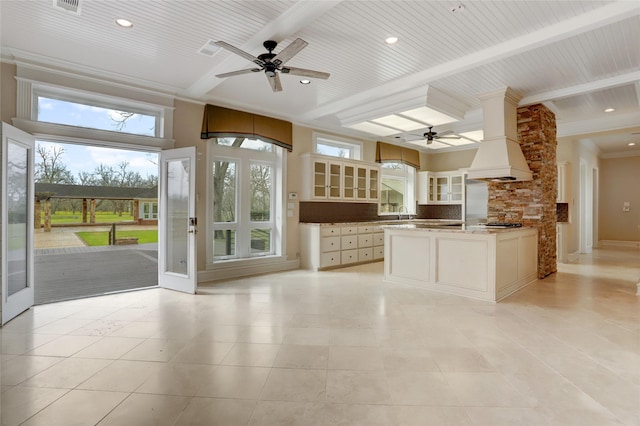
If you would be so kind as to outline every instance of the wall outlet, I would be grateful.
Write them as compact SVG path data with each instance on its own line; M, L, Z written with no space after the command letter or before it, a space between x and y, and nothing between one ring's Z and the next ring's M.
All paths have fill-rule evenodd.
M630 202L626 201L624 202L623 203L623 212L630 212Z
M298 198L298 194L295 192L292 192L288 193L288 199L293 200L297 199Z

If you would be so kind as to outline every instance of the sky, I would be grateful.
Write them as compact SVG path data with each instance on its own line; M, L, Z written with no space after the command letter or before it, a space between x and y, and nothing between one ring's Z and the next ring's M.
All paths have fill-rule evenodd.
M54 99L40 96L38 100L38 120L40 121L113 131L118 131L140 135L155 136L155 117L151 115L136 114L125 121L124 125L117 124L123 117L121 113L113 109ZM78 173L82 171L92 172L101 164L115 168L123 161L129 162L129 170L137 172L144 178L151 175L158 176L158 154L135 151L65 143L61 140L57 142L36 141L38 145L42 145L48 148L58 146L64 149L61 161L77 180ZM40 157L36 155L35 162L39 163Z

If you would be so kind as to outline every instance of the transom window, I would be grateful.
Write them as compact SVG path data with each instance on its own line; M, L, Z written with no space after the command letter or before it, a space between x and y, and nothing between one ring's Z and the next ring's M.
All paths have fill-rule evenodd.
M415 168L398 162L384 162L381 168L381 189L380 214L415 214Z
M318 135L314 135L314 152L319 154L351 159L361 160L361 144L357 142L339 139L332 137L327 137Z

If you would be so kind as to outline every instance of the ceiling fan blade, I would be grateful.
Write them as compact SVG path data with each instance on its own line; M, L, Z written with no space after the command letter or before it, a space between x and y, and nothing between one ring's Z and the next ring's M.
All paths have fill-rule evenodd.
M244 58L261 66L264 66L264 62L258 58L238 48L223 41L218 41L214 43L218 46L223 48Z
M436 136L435 139L459 139L462 137L458 136Z
M300 38L297 38L274 57L271 62L278 66L282 65L288 61L299 52L309 44Z
M305 69L292 67L283 67L281 71L284 73L301 76L316 78L323 79L327 79L330 77L330 73L323 72Z
M276 73L271 77L267 74L267 78L271 87L273 91L274 92L278 92L282 91L282 87L280 79L278 74Z
M454 133L454 131L452 130L445 130L447 131L439 132L438 131L438 136L443 136L448 135Z
M257 68L254 68L250 69L246 69L229 72L216 75L216 77L221 78L231 77L233 76L252 73L261 71L261 69Z

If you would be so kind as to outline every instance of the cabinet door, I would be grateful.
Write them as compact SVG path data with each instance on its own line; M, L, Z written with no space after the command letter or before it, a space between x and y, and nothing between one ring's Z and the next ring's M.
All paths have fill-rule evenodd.
M349 164L345 164L343 168L343 198L348 199L354 199L355 197L356 178L355 173L356 165Z
M342 196L342 165L339 163L328 162L328 167L329 171L328 190L328 198L333 199L340 199Z
M327 163L322 161L313 161L313 198L327 198Z
M449 176L437 176L435 185L436 197L436 202L446 202L450 201L450 197L449 190L450 180Z
M463 201L464 181L462 175L454 175L450 177L450 202L460 203Z
M373 167L368 169L369 174L368 183L368 188L369 194L368 199L371 201L379 201L379 177L380 171L376 168Z
M356 176L357 180L356 189L356 199L361 200L366 200L368 191L367 185L368 175L367 171L367 167L363 166L357 166L356 169Z

